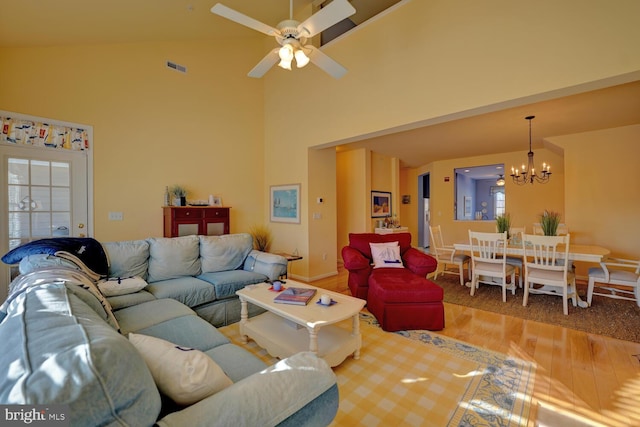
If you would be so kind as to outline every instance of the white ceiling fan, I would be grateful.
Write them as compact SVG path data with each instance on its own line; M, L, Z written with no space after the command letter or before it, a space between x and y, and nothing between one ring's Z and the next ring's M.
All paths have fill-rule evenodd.
M279 66L291 71L291 62L295 58L297 67L301 68L311 62L336 79L342 77L347 71L344 67L326 55L314 46L310 44L305 45L307 39L312 37L355 13L355 10L347 0L334 0L328 5L301 23L292 19L293 9L293 0L290 0L290 18L281 22L274 28L218 3L211 8L211 12L230 20L268 35L274 36L281 47L272 50L248 73L249 77L260 78L280 59Z

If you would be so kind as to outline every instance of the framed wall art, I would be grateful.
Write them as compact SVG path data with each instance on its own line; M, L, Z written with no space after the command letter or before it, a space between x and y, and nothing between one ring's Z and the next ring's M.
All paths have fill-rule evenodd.
M289 185L279 185L271 186L270 196L270 218L271 222L300 223L300 184L293 184Z
M371 217L375 218L378 217L386 217L391 215L391 192L371 191Z

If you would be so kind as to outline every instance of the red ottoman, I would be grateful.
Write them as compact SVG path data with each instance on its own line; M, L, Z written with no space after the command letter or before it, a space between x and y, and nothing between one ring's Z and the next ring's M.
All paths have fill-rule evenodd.
M419 329L430 330L443 330L444 323L443 288L425 278L418 276L406 269L386 268L379 268L372 271L368 281L369 287L367 308L377 319L384 331L415 330Z

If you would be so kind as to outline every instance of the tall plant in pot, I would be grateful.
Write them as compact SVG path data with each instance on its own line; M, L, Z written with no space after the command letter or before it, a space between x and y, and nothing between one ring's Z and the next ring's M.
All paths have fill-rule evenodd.
M560 222L560 214L557 212L545 210L540 216L540 224L544 235L549 236L553 236L557 235L557 229Z
M511 222L510 215L509 213L505 213L496 217L496 227L498 232L501 233L507 232L507 238L511 237L510 236L510 228Z

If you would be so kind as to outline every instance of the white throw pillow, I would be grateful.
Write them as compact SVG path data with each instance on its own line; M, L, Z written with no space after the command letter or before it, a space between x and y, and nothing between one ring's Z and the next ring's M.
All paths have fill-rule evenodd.
M159 390L164 394L180 405L189 405L197 402L231 385L232 381L210 357L201 351L194 349L181 347L161 339L145 335L129 333L129 341L136 347L143 357L154 379Z
M123 295L138 292L147 286L147 282L139 276L135 276L133 277L123 278L117 277L111 278L98 282L97 286L104 296L112 296Z
M370 243L371 250L374 266L373 268L379 268L383 267L390 268L404 268L400 254L400 248L398 242L390 242L388 243Z

